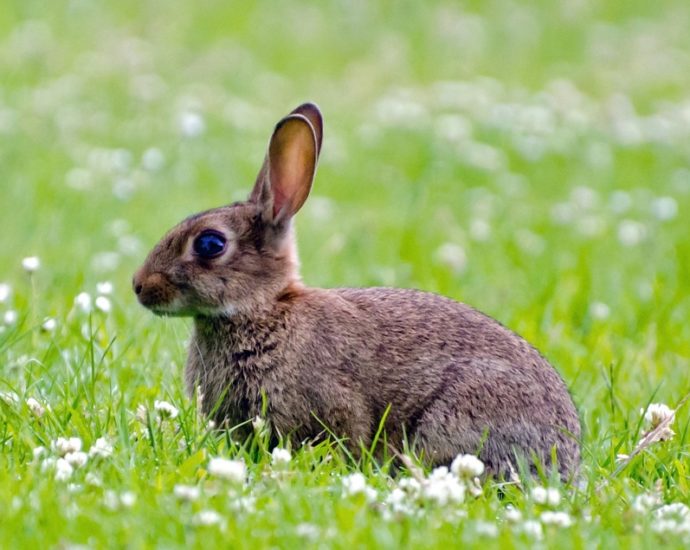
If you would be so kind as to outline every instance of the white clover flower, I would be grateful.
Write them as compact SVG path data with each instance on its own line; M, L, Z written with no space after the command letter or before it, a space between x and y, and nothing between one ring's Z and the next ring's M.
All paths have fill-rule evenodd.
M663 421L670 417L673 418L675 414L675 411L663 403L651 403L646 410L641 409L641 413L644 413L644 419L648 427L652 429L658 426Z
M561 500L561 496L559 491L555 488L547 488L546 503L549 506L554 507L558 506Z
M133 506L136 502L136 494L130 491L126 491L120 494L120 501L123 506L129 508Z
M608 318L610 314L610 307L606 304L602 302L595 301L590 304L589 311L592 318L599 320L603 320Z
M531 492L530 492L532 500L537 504L545 504L547 500L547 493L546 488L539 486L535 486L537 487L532 488Z
M9 309L5 312L3 316L3 321L5 325L13 325L17 322L18 318L18 313L14 310Z
M89 457L99 457L106 458L111 456L113 452L113 447L107 438L103 437L99 437L94 443L89 450Z
M40 268L40 259L34 255L29 257L25 257L22 261L22 268L28 273L32 273L36 271Z
M508 505L505 510L504 516L506 521L513 523L519 523L522 519L522 514L520 510L511 505Z
M453 461L450 468L451 472L459 478L470 479L481 476L484 471L484 463L474 455L466 454L459 454Z
M180 484L174 485L173 494L179 499L185 501L193 501L197 500L200 496L201 492L199 486L193 486Z
M451 474L447 467L442 466L433 470L429 476L422 485L422 496L426 499L434 502L440 506L444 506L450 503L460 503L464 501L466 487L458 478Z
M74 470L72 465L64 458L58 458L55 464L55 479L58 481L65 481L69 479L72 475Z
M491 226L488 221L480 218L474 218L470 224L470 229L469 227L470 235L473 240L481 242L487 241L491 236Z
M661 504L661 499L659 495L654 493L648 493L646 494L637 495L633 500L631 508L637 513L644 514L649 512Z
M90 312L92 308L92 299L91 295L87 292L81 292L75 297L74 302L75 306L79 308L82 311L86 313Z
M128 256L134 256L139 255L143 247L141 240L137 237L132 235L124 235L118 238L118 248L121 253Z
M86 484L92 486L97 487L101 487L102 485L102 480L97 474L93 472L90 472L86 474L85 479Z
M632 205L633 201L631 196L628 192L620 190L615 190L610 196L609 203L611 208L614 213L620 214L628 210Z
M108 281L105 281L96 283L96 289L98 294L103 295L108 295L112 294L113 290L113 286L112 282Z
M445 140L453 142L459 142L471 136L472 130L472 125L464 116L457 114L440 115L436 119L434 127L435 133Z
M594 215L586 215L586 216L579 218L576 225L578 232L584 236L589 237L596 237L601 235L606 228L606 221L601 217Z
M41 326L41 329L46 332L53 332L56 330L57 326L57 321L53 318L46 318L43 322Z
M551 217L554 222L560 225L564 225L572 223L575 216L575 209L571 203L567 202L563 202L557 203L551 208Z
M130 178L124 177L120 177L115 179L115 183L113 185L113 193L118 199L122 200L126 200L130 198L136 189L136 183Z
M487 521L476 521L474 525L476 534L486 537L492 538L496 538L499 533L498 527L495 523Z
M555 507L560 503L561 497L560 492L555 488L546 488L539 486L532 488L531 494L533 501L537 504Z
M686 535L690 534L690 522L684 521L680 521L676 519L657 519L651 524L651 529L655 532L661 534L671 533L672 534L682 534Z
M142 166L147 170L153 172L160 170L164 166L165 162L165 157L160 149L155 147L151 147L144 152L142 156Z
M135 413L135 419L143 424L148 424L148 410L146 406L142 404L138 404Z
M9 405L15 405L19 403L20 399L16 392L10 391L2 391L0 394L0 399Z
M585 186L577 186L572 189L570 195L571 201L579 207L583 209L589 209L594 207L598 203L599 197L596 190Z
M30 396L26 401L27 408L37 417L39 418L43 416L46 410L44 406L34 398Z
M112 310L112 305L110 299L105 296L98 296L95 301L95 305L97 309L104 313L108 313Z
M93 179L91 172L87 169L76 167L68 171L65 176L65 183L70 187L77 190L86 190L92 187Z
M690 508L684 503L677 502L675 503L668 504L661 507L655 511L655 516L658 518L678 518L686 520L690 520Z
M343 495L347 497L362 494L364 495L367 501L372 501L376 499L378 495L377 491L372 487L370 487L367 483L366 477L360 472L356 472L342 478L341 480L343 491Z
M38 446L33 449L33 462L36 463L43 457L47 454L47 449L43 446Z
M536 540L541 540L543 537L543 528L541 523L535 520L526 520L517 526L519 531Z
M247 468L243 460L232 460L220 457L215 458L211 458L208 465L208 472L212 475L236 483L244 483L247 477Z
M367 485L365 476L358 472L346 476L341 479L344 494L349 495L357 494L362 492L366 489Z
M652 214L661 221L667 221L676 217L678 210L678 205L676 200L673 197L666 196L662 197L659 197L653 200L651 206Z
M573 525L573 520L571 516L565 512L559 511L544 511L540 517L541 521L546 525L554 525L563 528L567 528Z
M645 225L639 222L633 220L625 219L620 222L618 226L618 238L622 245L631 247L637 245L645 239L647 234L647 229Z
M169 402L162 400L156 400L154 403L154 408L158 414L161 419L173 419L177 417L179 413L179 410Z
M9 284L5 283L0 283L0 303L4 303L8 300L11 293L11 288Z
M678 502L662 506L654 512L654 520L652 524L652 529L658 533L668 533L690 535L690 509L687 505Z
M390 509L390 511L397 515L410 515L413 511L413 507L412 505L414 501L412 497L404 490L400 488L395 488L389 493L384 502Z
M60 437L53 441L51 447L59 456L63 457L69 453L73 453L81 451L82 447L82 440L78 437L72 437L68 438Z
M91 265L94 270L102 272L111 271L117 268L121 260L120 254L118 252L110 251L105 251L96 254L91 261Z
M229 495L232 499L229 504L229 508L234 511L239 512L246 512L251 513L255 511L256 499L254 496L244 496L237 498L235 491L230 491Z
M204 133L206 126L204 120L200 114L192 111L187 111L180 114L178 121L180 129L183 135L187 137L197 137Z
M532 255L540 255L544 250L546 245L543 237L528 229L525 228L517 230L515 234L515 243L524 251Z
M83 312L88 313L92 311L94 302L91 294L87 292L83 291L76 296L74 301L75 305ZM99 300L96 300L97 305Z
M104 506L111 510L116 510L120 505L119 497L115 491L111 490L106 490L103 495L103 502Z
M648 433L658 428L662 422L669 421L668 425L657 435L656 440L662 441L672 439L675 434L671 427L675 419L675 411L664 404L660 403L651 403L645 412L642 408L640 413L644 413L644 418Z
M135 504L137 499L136 494L130 491L125 491L119 494L112 490L105 491L103 496L104 500L104 505L111 510L116 510L121 507L130 508Z
M304 522L299 524L295 527L295 534L300 537L315 540L319 538L320 534L320 530L318 526L311 523Z
M88 459L88 455L84 452L80 451L76 451L74 452L70 452L64 455L64 459L74 468L79 468L85 465Z
M50 457L45 457L41 462L41 472L45 473L46 472L55 468L56 466L57 458L53 457L48 456Z
M277 447L272 450L271 457L273 466L281 468L287 466L290 462L292 457L290 451L287 449Z
M416 479L412 477L408 477L400 480L398 484L399 488L404 491L408 494L416 497L420 494L422 487L421 483Z
M222 523L223 519L221 515L217 512L213 510L202 510L196 514L193 518L193 524L199 526L207 526L218 525Z
M443 244L435 251L434 256L437 261L438 262L448 267L457 273L464 271L467 265L467 256L464 248L457 244L449 242Z

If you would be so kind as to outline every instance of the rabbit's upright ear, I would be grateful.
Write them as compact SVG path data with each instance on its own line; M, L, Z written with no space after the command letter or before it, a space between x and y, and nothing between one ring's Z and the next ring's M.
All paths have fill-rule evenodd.
M318 106L313 103L305 103L293 110L291 114L296 114L301 115L308 119L314 132L316 138L317 148L316 154L318 158L322 144L323 136L323 119Z
M308 103L300 106L278 123L271 138L266 158L249 199L260 206L265 220L275 225L290 219L303 205L310 191L316 168L322 137L322 120L319 110L315 105Z

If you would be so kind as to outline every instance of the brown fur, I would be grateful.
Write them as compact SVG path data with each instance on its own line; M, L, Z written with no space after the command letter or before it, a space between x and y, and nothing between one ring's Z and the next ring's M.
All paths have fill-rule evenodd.
M306 103L280 122L274 133L267 156L249 200L192 216L170 231L153 250L133 280L140 302L158 314L193 316L195 321L185 380L190 393L199 384L205 412L233 426L259 415L265 398L270 427L296 443L322 434L325 425L336 434L348 437L353 447L370 444L384 413L391 406L385 425L388 442L399 450L406 436L434 464L448 463L459 453L478 453L491 474L507 475L519 458L551 465L552 451L557 453L559 471L564 478L578 470L580 423L570 395L560 376L532 346L497 322L463 304L433 294L412 290L378 288L329 290L305 288L299 279L291 220L309 193L322 138L321 116L315 106ZM226 251L214 260L201 259L191 248L195 238L207 228L220 232L229 239Z

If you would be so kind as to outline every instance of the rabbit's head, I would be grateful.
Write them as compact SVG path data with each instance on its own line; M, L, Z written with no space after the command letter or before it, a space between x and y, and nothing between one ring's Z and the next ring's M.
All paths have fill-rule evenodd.
M322 140L322 117L314 104L303 104L278 123L271 138L265 160L248 200L193 215L169 231L153 249L133 278L133 287L140 303L157 314L184 316L232 315L237 312L251 312L262 308L299 283L298 263L291 225L292 218L305 202L311 188Z

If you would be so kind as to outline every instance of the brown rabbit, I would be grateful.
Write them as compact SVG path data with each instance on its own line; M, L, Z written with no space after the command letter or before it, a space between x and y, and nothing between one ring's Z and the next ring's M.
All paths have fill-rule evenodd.
M522 461L557 467L564 479L578 470L580 425L577 413L565 384L549 363L529 343L497 322L464 304L422 291L384 288L322 289L305 287L300 280L292 219L304 203L310 191L322 141L322 116L314 104L303 104L279 122L273 132L263 166L248 200L193 215L174 228L156 245L132 280L140 303L159 315L193 316L195 325L186 368L186 384L190 392L199 384L205 412L221 423L233 426L258 416L266 399L266 417L273 430L297 443L323 434L324 425L337 435L347 437L353 449L370 444L386 409L390 408L385 424L388 444L400 450L406 438L432 464L449 463L458 453L477 453L492 475L506 475Z

